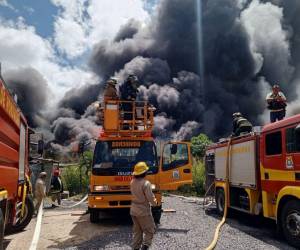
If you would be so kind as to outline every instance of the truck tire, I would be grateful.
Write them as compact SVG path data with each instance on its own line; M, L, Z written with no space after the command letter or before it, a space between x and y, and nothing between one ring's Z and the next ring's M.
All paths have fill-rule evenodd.
M160 224L161 214L162 216L162 211L161 206L156 206L158 207L152 207L152 214L155 224Z
M99 221L99 211L95 209L90 209L89 214L90 212L90 222L93 223L98 223Z
M225 196L224 189L222 188L218 188L216 192L215 199L216 203L217 211L219 215L223 216L224 212L225 202Z
M23 230L30 222L34 213L34 205L33 201L31 197L27 195L26 200L25 198L25 203L24 216L17 224L13 225L9 225L7 228L7 232L12 233L19 232Z
M298 250L300 247L300 201L296 200L289 200L284 206L281 213L281 225L282 231L285 237L289 244L297 248Z
M4 237L4 225L5 227L4 222L4 218L1 208L0 209L0 250L3 250L4 249L3 245Z

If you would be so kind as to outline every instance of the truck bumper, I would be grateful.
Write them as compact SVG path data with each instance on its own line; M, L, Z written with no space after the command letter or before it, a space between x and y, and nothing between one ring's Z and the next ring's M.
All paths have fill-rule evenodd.
M129 194L110 194L112 193L104 194L98 194L92 193L94 194L89 194L88 201L88 205L89 209L111 209L126 208L130 208L132 196ZM161 193L157 192L158 193L154 193L159 205L161 205L162 196Z

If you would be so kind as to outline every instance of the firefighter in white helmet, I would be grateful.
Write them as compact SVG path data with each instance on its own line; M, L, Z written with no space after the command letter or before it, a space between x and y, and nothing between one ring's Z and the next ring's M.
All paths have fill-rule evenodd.
M132 218L133 224L133 243L132 245L133 249L140 249L145 250L149 248L151 244L155 231L155 223L151 211L150 203L153 206L157 206L157 202L151 188L151 183L145 179L148 169L149 169L145 162L140 162L135 165L133 175L133 179L130 184L130 186L132 197L132 202L130 212Z

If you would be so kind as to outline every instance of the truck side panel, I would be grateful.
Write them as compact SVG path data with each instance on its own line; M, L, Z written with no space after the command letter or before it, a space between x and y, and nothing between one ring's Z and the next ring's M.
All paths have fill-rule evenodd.
M17 192L17 188L16 181L18 178L18 169L16 168L8 167L1 164L0 165L0 171L1 175L0 182L0 186L5 188L8 192L8 198L10 199L14 199L12 198L16 197Z
M252 139L239 143L233 144L232 149L230 172L230 181L231 185L238 186L253 188L257 187L257 174L256 145L256 141L255 137L250 138ZM216 179L221 180L225 179L226 166L227 150L227 146L216 148L215 153L215 171Z
M19 173L19 164L20 126L21 116L17 106L5 86L3 82L0 77L0 178L0 187L5 188L8 192L8 199L15 199L17 190L17 184Z

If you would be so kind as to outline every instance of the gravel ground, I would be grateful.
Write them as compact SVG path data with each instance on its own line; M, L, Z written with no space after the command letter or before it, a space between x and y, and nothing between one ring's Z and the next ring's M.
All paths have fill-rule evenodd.
M43 225L39 245L39 249L65 249L69 250L98 249L130 249L131 229L131 222L130 217L126 213L118 211L118 216L114 215L103 215L100 224L90 224L88 215L81 215L86 206L80 206L78 215L72 216L63 209L45 210ZM164 202L163 207L166 209L175 209L177 212L172 212L164 213L161 220L161 224L158 228L151 249L203 249L208 246L213 236L214 230L220 219L217 215L214 208L204 211L199 203L199 199L176 197L164 197ZM277 240L275 223L268 220L243 214L242 213L232 212L229 218L222 229L220 238L216 249L292 249L284 241ZM33 231L34 226L30 225L27 231L16 236L12 236L8 249L16 249L16 241L28 240L31 231ZM76 213L75 208L70 213ZM22 249L26 249L22 243Z

